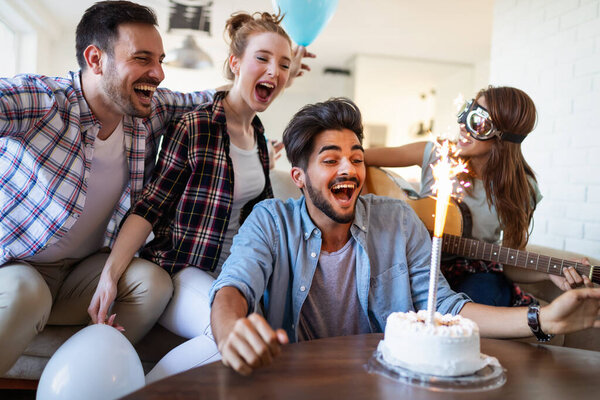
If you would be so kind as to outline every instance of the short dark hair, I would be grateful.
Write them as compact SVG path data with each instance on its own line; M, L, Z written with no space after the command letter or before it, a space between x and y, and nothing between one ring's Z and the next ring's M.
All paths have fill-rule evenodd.
M113 54L113 42L118 36L118 28L121 24L130 23L140 23L158 26L156 15L152 9L129 1L102 1L96 3L85 11L76 29L76 54L79 67L83 70L87 68L84 52L89 45L94 45L111 55Z
M330 99L324 102L306 105L295 114L285 129L283 135L283 141L288 159L293 167L297 166L306 171L308 160L313 150L314 138L320 133L327 130L340 130L347 129L355 133L361 144L363 140L363 129L361 113L356 104L348 98L340 97Z

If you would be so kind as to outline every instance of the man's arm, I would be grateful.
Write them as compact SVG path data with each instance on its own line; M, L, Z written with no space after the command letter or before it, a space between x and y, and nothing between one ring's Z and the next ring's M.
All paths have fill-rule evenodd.
M230 256L227 259L219 276L213 285L209 296L211 303L211 326L225 365L230 366L241 374L249 374L253 369L267 364L279 353L281 344L289 343L287 335L283 329L274 330L262 316L253 313L257 308L275 268L275 246L282 236L277 227L272 207L276 200L267 200L256 205L234 238ZM271 302L276 301L271 297Z
M283 329L273 330L263 317L255 313L246 317L248 307L247 302L243 295L234 287L224 287L216 293L211 311L211 327L224 364L231 367L239 373L248 376L254 369L270 364L281 351L281 345L289 342L287 335Z
M539 317L541 330L548 334L560 334L573 332L593 327L600 328L600 288L587 288L572 290L564 293L548 305L541 308ZM481 335L485 337L506 338L527 337L533 335L527 323L527 307L495 307L472 303L466 303L460 312L461 316L474 320L479 326Z
M172 121L178 118L184 114L193 110L200 105L212 101L216 92L215 90L210 90L187 93L176 92L165 88L159 88L154 95L154 112L151 118L145 120L145 123L150 125L149 128L154 135L162 135L168 124Z

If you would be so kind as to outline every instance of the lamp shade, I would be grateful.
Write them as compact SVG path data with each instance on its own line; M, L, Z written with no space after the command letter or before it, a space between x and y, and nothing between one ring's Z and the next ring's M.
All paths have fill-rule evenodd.
M165 64L170 66L182 68L195 69L203 69L213 67L213 62L209 55L199 47L194 39L192 35L187 35L183 41L181 47L171 51L169 55L166 56Z

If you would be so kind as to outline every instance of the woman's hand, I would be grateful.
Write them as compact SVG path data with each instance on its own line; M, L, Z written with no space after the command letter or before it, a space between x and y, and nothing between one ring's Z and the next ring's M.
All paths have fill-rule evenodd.
M268 142L269 161L269 165L270 169L274 169L276 161L282 156L282 151L284 146L285 145L281 142L277 140L271 139Z
M290 87L295 78L303 75L305 71L309 71L311 70L310 66L302 62L304 58L316 58L316 55L308 51L305 47L301 46L297 46L293 51L292 57L292 61L290 65L289 73L289 77L285 87Z
M109 309L116 297L117 291L117 282L110 278L108 274L103 272L100 278L98 285L87 310L94 324L99 323L103 324L106 323L120 330L125 330L114 322L115 314L109 317L107 322L107 317Z
M579 274L579 272L573 267L568 267L563 269L563 276L549 275L549 279L559 288L564 291L580 287L592 288L593 284L587 276ZM590 264L588 259L584 257L584 258L573 261L589 266Z

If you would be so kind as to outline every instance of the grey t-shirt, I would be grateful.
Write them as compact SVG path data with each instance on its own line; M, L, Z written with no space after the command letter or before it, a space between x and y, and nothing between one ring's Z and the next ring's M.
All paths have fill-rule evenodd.
M356 283L356 242L352 237L341 249L333 253L321 252L309 292L300 312L298 336L299 341L338 336L351 335L371 332L367 317L360 306Z
M462 202L468 206L472 216L472 235L475 239L484 241L489 243L500 244L501 240L501 229L499 219L494 205L488 204L483 181L479 179L473 179L473 192L462 197ZM436 163L439 158L435 150L435 146L433 142L428 142L424 151L422 168L421 173L421 186L420 197L433 196L432 189L434 182L431 165ZM535 190L536 196L536 205L543 198L534 179L530 178L530 182ZM459 184L455 182L454 193Z

